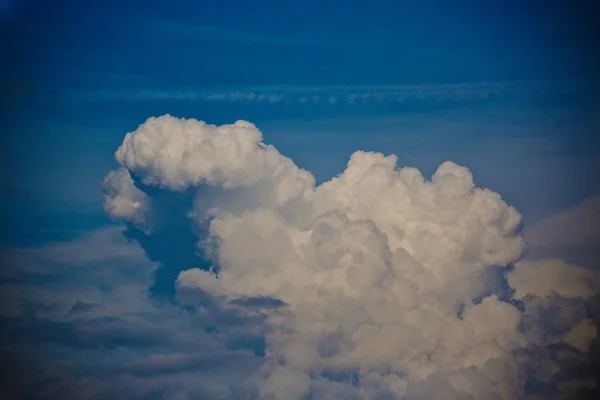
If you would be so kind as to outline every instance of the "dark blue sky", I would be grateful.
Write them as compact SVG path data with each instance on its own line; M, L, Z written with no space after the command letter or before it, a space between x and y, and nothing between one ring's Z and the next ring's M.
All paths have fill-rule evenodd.
M143 85L158 86L240 84L282 84L305 85L326 84L425 83L502 80L585 78L594 74L595 27L591 18L594 10L583 2L515 2L440 1L400 2L393 1L287 2L199 1L159 2L66 1L58 4L31 1L9 2L4 11L3 35L9 62L2 66L9 76L57 87Z

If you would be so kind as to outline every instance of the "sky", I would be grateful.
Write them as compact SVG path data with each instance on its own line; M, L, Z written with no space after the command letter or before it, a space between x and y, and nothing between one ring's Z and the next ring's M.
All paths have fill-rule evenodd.
M588 387L589 379L571 372L592 370L597 352L600 187L599 166L600 92L597 9L591 2L364 1L66 1L0 0L0 114L2 118L0 177L1 325L1 353L15 375L2 379L0 398L157 399L238 398L312 399L331 398L449 398L556 398ZM421 338L420 331L430 332L433 343Z

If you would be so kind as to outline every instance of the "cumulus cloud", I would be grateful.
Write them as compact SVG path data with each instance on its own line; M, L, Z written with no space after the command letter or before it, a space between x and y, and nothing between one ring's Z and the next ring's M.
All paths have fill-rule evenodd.
M127 222L144 249L158 262L172 262L170 251L156 252L148 244L173 243L172 253L181 248L168 237L181 237L181 230L196 238L195 246L182 248L191 258L177 270L178 299L200 313L215 310L259 319L266 343L264 363L246 383L246 395L269 399L334 398L473 399L517 399L540 394L529 382L551 382L552 393L573 389L575 382L557 359L556 345L584 360L596 336L596 321L591 319L585 303L599 291L595 273L555 261L519 262L525 251L520 214L493 191L476 187L471 171L450 161L443 163L429 180L414 168L397 166L397 156L359 151L353 154L344 173L316 187L314 177L262 140L262 134L253 124L243 121L217 127L194 119L179 119L168 115L148 120L126 136L115 157L120 167L108 175L104 183L104 207L110 217Z

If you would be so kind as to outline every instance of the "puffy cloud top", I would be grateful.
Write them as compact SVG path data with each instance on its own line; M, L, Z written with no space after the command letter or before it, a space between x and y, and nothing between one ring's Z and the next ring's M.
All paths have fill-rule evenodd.
M165 115L158 118L150 118L135 131L127 134L122 144L115 154L117 161L132 174L140 178L144 184L179 191L205 183L211 185L221 185L226 188L252 186L265 179L277 180L283 186L278 188L283 201L296 194L286 191L312 185L314 178L308 172L298 169L289 158L284 157L273 147L262 144L262 134L253 124L245 121L238 121L233 124L217 126L193 119L180 119Z

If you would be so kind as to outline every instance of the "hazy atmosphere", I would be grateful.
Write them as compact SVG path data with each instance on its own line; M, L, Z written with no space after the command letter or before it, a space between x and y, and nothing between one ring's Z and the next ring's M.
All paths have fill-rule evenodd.
M0 399L130 400L262 399L279 400L363 399L441 400L592 399L599 394L600 328L600 64L599 9L590 2L376 1L66 1L0 0L1 72L0 269Z

